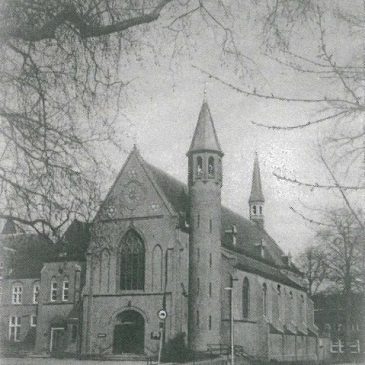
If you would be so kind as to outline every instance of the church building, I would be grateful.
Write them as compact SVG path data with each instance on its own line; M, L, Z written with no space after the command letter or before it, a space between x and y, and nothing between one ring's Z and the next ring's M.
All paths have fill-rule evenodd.
M221 193L224 181L224 152L219 142L208 103L204 99L199 115L193 138L187 153L187 185L147 162L134 147L91 224L87 226L76 221L71 226L63 248L43 260L42 268L30 277L15 277L8 271L3 275L2 316L1 325L7 341L21 342L27 337L23 306L29 294L34 322L34 351L38 353L50 353L58 351L84 355L110 356L130 354L156 356L160 345L182 333L186 334L187 344L194 351L205 351L212 346L233 344L254 358L280 361L317 360L317 329L314 324L313 303L307 295L302 274L265 230L265 205L258 156L254 157L251 194L248 200L249 220L221 205ZM12 248L9 242L0 247L16 258L21 247Z

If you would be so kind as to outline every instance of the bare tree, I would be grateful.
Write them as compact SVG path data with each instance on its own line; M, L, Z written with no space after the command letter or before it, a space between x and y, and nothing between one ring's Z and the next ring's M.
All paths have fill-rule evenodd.
M306 248L296 259L299 268L304 274L304 276L307 281L308 294L311 296L315 295L318 291L320 289L321 285L326 278L327 270L326 259L326 255L319 245L313 245Z
M220 11L230 18L229 9L219 0L212 10L202 1L144 0L131 1L126 0L5 0L0 3L0 82L2 86L0 96L0 166L1 218L11 218L43 234L58 235L70 218L81 214L86 220L92 217L99 202L98 175L102 174L100 152L108 143L122 149L121 141L115 129L115 118L118 112L117 107L124 102L126 87L131 80L120 71L121 64L134 62L143 47L154 47L153 39L149 39L149 33L156 22L164 15L165 25L154 26L161 29L161 33L168 32L173 44L180 35L187 37L195 31L191 24L196 16L214 31L218 29L222 34L220 46L223 53L236 48L230 28L220 22L217 15ZM109 109L115 112L108 115Z
M306 274L309 283L317 289L321 283L325 280L327 288L333 290L341 295L344 306L344 311L345 321L344 326L345 344L346 352L349 352L348 344L349 344L351 325L350 318L353 293L361 293L363 288L361 284L362 272L362 230L353 214L346 209L328 210L323 212L320 222L311 222L318 225L316 237L317 243L303 252L303 254L299 256L298 261ZM356 216L363 217L363 211L358 211Z

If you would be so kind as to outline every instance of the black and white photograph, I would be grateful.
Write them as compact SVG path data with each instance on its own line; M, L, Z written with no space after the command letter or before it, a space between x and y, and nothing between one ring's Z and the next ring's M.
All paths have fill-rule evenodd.
M174 365L298 365L365 364L365 0L0 0L0 365Z

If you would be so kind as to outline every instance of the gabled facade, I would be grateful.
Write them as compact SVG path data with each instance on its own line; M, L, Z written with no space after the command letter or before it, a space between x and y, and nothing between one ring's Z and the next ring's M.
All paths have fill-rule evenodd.
M235 344L241 346L245 352L258 358L284 360L317 359L317 337L313 319L313 305L307 295L301 274L264 229L264 198L258 156L254 160L251 195L249 199L250 219L246 219L221 205L221 190L223 186L223 153L208 104L204 99L190 148L187 153L187 186L143 160L137 148L133 149L96 215L88 235L75 236L76 246L67 246L66 254L56 255L57 259L45 260L36 280L40 283L39 303L36 307L38 318L35 351L40 352L62 351L89 356L106 356L132 354L153 356L158 354L161 336L164 343L182 333L186 334L188 346L194 351L206 351L210 344L230 344L232 330ZM163 320L157 315L161 309L167 311L167 317ZM82 232L81 226L67 230Z

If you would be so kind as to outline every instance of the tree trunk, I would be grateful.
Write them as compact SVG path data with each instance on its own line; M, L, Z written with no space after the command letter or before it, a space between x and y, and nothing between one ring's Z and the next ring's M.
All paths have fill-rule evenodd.
M345 355L346 359L349 359L350 353L350 348L349 348L351 337L350 339L351 327L351 320L352 300L351 291L348 287L343 291L344 299L344 345Z

